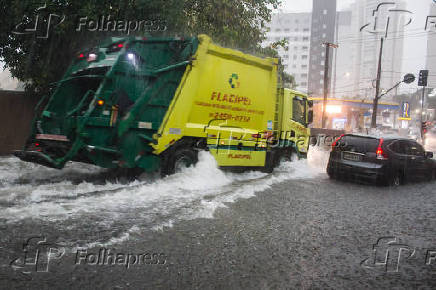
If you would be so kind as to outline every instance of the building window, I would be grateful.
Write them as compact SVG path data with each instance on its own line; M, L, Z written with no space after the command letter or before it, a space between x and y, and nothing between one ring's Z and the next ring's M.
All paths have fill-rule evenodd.
M298 47L296 46L294 46L294 50L298 50Z
M276 29L275 32L281 32L281 29Z
M309 32L309 28L304 28L303 31L305 32Z
M302 59L307 59L309 57L306 55L302 55Z
M307 86L307 82L303 82L299 85L303 86Z
M296 27L294 31L297 32L300 30L297 28Z
M321 86L323 83L323 79L321 79L320 82Z
M327 25L325 24L323 24L323 29L326 29L327 27Z
M307 46L303 46L302 49L303 50L308 50L308 47Z
M293 59L296 60L297 59L297 55L293 55Z
M295 36L294 41L298 41L298 37L296 37Z
M324 32L322 35L322 38L326 38L326 34Z
M303 41L309 41L309 37L303 37Z
M302 73L304 74L301 74L302 79L303 78L307 78L307 74L306 73Z
M292 68L296 68L296 65L294 64L293 63Z
M302 70L303 69L307 69L307 65L301 65Z
M324 9L323 12L324 15L327 15L327 9Z

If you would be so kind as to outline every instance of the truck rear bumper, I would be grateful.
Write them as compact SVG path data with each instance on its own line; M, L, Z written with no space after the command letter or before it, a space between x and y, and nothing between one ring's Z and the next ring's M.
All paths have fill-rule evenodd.
M52 168L60 169L63 167L63 163L62 165L57 164L54 160L47 155L41 152L35 151L28 151L18 150L13 152L14 155L23 161L35 163L43 165Z

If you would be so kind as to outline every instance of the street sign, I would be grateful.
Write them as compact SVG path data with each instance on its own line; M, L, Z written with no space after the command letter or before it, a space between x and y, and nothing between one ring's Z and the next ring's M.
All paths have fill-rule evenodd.
M403 79L403 82L407 84L409 84L415 81L415 76L413 74L409 73L405 75Z
M410 104L407 102L403 102L401 108L401 114L399 119L402 120L411 120L410 111Z
M421 86L426 87L427 85L427 80L429 71L427 70L420 70L419 75L418 86Z

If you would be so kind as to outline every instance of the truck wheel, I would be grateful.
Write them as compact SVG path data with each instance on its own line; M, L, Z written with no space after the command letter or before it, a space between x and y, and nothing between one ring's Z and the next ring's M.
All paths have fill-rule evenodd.
M198 160L198 156L196 151L192 149L186 148L179 148L172 154L168 158L166 164L162 169L161 176L165 176L180 172L184 169L196 164Z
M271 152L267 152L266 160L265 161L265 165L261 170L261 172L266 173L272 173L277 163L277 159L276 161L277 156L277 152L275 151L269 151Z
M294 156L294 152L290 150L283 150L276 153L279 155L277 159L277 166L279 166L283 163L285 162L289 162L293 161Z

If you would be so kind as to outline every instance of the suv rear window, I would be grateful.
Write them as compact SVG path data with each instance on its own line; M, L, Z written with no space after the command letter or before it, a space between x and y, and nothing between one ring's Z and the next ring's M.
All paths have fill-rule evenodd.
M336 146L339 150L344 151L349 151L362 153L371 152L376 152L379 144L379 140L375 138L356 136L350 135L346 135L339 140Z

